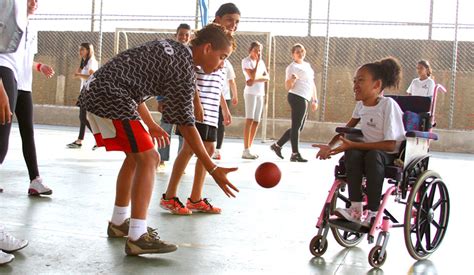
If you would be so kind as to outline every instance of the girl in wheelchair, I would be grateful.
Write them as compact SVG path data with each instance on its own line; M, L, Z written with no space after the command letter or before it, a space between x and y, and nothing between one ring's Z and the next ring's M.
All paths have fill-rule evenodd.
M350 208L337 208L334 214L349 221L354 222L366 227L370 227L370 221L376 216L380 203L384 177L384 167L393 163L399 151L400 145L405 138L405 132L402 118L403 114L399 106L393 99L382 96L385 88L398 88L401 77L401 69L399 61L391 56L379 61L365 64L358 68L353 79L353 91L357 102L353 112L352 117L346 125L348 127L354 127L359 123L363 136L359 141L350 140L340 134L335 136L327 145L313 145L320 148L316 158L327 159L336 154L344 152L345 163L350 203ZM367 211L365 216L363 209L363 196L362 185L364 175L366 180Z

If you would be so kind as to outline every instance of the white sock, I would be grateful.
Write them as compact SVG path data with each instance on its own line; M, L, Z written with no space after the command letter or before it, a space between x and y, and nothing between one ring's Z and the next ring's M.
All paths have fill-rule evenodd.
M130 224L128 238L134 241L140 238L143 234L147 233L147 222L146 220L136 219L131 218L130 220Z
M121 225L129 216L129 207L126 207L114 206L113 213L111 220L111 224L112 223L115 225Z

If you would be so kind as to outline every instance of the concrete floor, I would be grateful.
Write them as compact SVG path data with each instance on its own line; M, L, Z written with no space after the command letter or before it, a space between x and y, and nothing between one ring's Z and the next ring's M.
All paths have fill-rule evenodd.
M224 208L221 215L194 214L190 216L174 216L163 211L158 205L160 196L166 187L171 165L163 173L157 173L156 184L149 214L149 225L158 227L161 238L179 244L178 251L170 254L129 257L124 254L124 239L107 239L106 228L113 207L115 178L122 161L121 153L108 153L101 149L92 152L93 140L89 133L81 150L65 149L65 144L73 141L77 134L76 128L37 126L36 135L41 176L55 192L50 198L27 198L28 177L22 155L18 129L15 125L12 131L9 154L0 170L0 184L5 190L0 196L0 222L15 236L28 239L31 245L15 254L16 259L8 265L0 266L0 273L30 274L45 273L70 274L96 273L119 274L293 274L465 274L470 260L468 253L473 244L463 214L469 213L474 188L469 173L474 167L474 155L434 153L430 163L431 169L440 173L449 188L451 200L451 216L447 234L440 248L427 261L415 262L405 249L402 229L393 229L388 248L388 257L382 269L372 269L366 259L371 246L365 241L355 249L343 249L330 236L328 252L321 258L313 258L308 249L309 242L316 233L315 224L332 181L333 168L337 158L326 161L314 160L315 150L308 144L302 144L301 154L311 160L305 164L289 162L289 145L283 149L287 160L278 160L268 148L269 144L256 143L254 151L262 157L255 162L240 159L242 141L229 139L224 142L222 166L238 166L240 170L230 175L230 180L241 189L236 199L227 199L210 177L206 180L205 196L210 197L215 205ZM282 169L282 181L274 189L262 189L254 181L254 170L262 161L274 161ZM195 159L191 161L179 192L182 202L190 193ZM173 138L172 153L174 158L177 140Z

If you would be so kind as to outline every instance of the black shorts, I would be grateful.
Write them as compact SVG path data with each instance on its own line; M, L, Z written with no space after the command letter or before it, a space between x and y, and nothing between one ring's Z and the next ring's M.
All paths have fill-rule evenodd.
M207 142L216 142L217 140L217 127L211 126L209 125L196 122L195 125L201 137L202 141ZM176 130L176 134L182 136L177 127Z

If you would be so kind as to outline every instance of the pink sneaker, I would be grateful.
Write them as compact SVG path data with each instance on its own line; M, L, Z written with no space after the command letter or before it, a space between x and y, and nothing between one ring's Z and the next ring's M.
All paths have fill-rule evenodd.
M171 212L172 214L183 215L191 215L192 211L186 207L180 202L179 198L175 197L170 199L165 199L166 194L163 194L163 195L160 201L160 207Z
M347 220L351 222L357 223L361 223L362 211L357 207L352 207L352 206L349 208L337 208L334 213L335 215L339 217Z
M207 198L201 199L201 200L197 202L193 202L188 198L186 206L192 211L214 214L219 214L221 213L221 209L213 206L214 205L211 205Z

